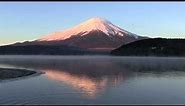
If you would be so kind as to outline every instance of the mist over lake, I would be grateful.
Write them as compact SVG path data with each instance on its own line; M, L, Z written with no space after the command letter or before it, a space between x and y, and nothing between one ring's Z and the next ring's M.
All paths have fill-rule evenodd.
M3 82L0 82L0 92L1 96L0 100L0 104L184 104L185 94L184 90L185 86L184 82L185 80L185 58L175 57L124 57L116 56L45 56L39 55L35 56L31 55L18 56L14 55L7 55L3 56L0 56L0 68L16 68L33 70L39 72L44 72L44 74L39 75L22 79Z

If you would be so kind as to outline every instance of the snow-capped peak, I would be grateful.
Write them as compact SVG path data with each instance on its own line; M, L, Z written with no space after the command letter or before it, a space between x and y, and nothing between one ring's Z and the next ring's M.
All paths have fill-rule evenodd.
M90 32L95 30L99 30L105 33L106 35L111 36L117 35L119 36L123 36L125 35L134 36L136 39L138 36L122 29L114 25L110 22L104 19L99 17L94 17L96 18L92 18L80 24L69 29L63 31L55 32L51 34L40 39L38 40L41 41L46 41L59 40L63 40L69 38L73 36L83 36Z

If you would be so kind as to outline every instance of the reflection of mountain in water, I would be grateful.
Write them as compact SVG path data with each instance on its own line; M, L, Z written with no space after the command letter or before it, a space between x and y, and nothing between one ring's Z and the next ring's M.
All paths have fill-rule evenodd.
M118 77L113 78L115 79L111 79L108 77L104 77L100 79L90 78L88 76L82 75L78 76L80 75L71 74L66 72L67 71L51 70L45 70L46 74L45 74L48 78L63 82L64 83L71 86L76 89L79 90L80 90L85 93L85 96L89 97L93 97L98 96L96 95L104 91L107 85L111 84L110 83L115 85L119 84L123 79L124 78L120 76Z
M84 96L89 97L95 97L104 92L109 88L109 90L111 86L114 87L118 86L122 81L126 79L130 76L130 72L127 71L129 70L124 70L116 65L115 62L107 60L101 60L96 62L91 60L64 60L56 61L58 60L52 61L36 61L24 60L19 59L21 60L14 60L14 62L8 62L6 63L15 67L19 67L39 70L44 71L47 78L61 82L66 84L79 91L83 92Z
M124 81L130 79L130 77L144 77L148 76L161 77L168 76L168 77L177 75L179 78L179 75L185 76L181 73L172 73L169 71L184 71L185 65L185 59L171 58L156 58L150 57L152 58L137 57L133 58L127 57L122 58L102 57L77 57L79 56L73 57L51 57L47 56L33 57L29 56L27 57L6 57L0 58L0 63L15 67L25 68L32 69L40 70L46 72L46 76L51 79L59 81L73 87L74 88L83 92L86 96L90 97L94 97L101 93L106 91L107 90L112 86L117 86ZM147 72L147 74L143 74L143 72ZM170 73L165 73L168 72Z

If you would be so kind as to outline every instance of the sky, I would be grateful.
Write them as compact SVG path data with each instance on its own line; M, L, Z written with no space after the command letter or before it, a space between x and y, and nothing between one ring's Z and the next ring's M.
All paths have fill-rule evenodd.
M87 20L94 17L99 17L103 18L124 29L128 31L142 36L146 36L154 38L155 37L178 38L185 38L185 2L0 2L0 45L9 44L17 42L20 42L28 40L35 40L56 31L61 31L67 29Z

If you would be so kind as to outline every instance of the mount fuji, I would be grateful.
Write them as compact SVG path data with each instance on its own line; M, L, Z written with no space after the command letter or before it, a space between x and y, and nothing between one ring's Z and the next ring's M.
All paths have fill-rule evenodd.
M86 49L97 50L107 50L109 51L113 49L117 48L122 45L125 44L135 41L143 39L146 39L147 37L140 36L133 33L127 31L113 24L107 20L102 18L97 17L93 18L92 18L80 24L68 29L63 31L59 31L46 35L41 38L34 41L27 41L22 43L18 43L12 44L16 46L31 45L53 45L57 46L64 45Z

